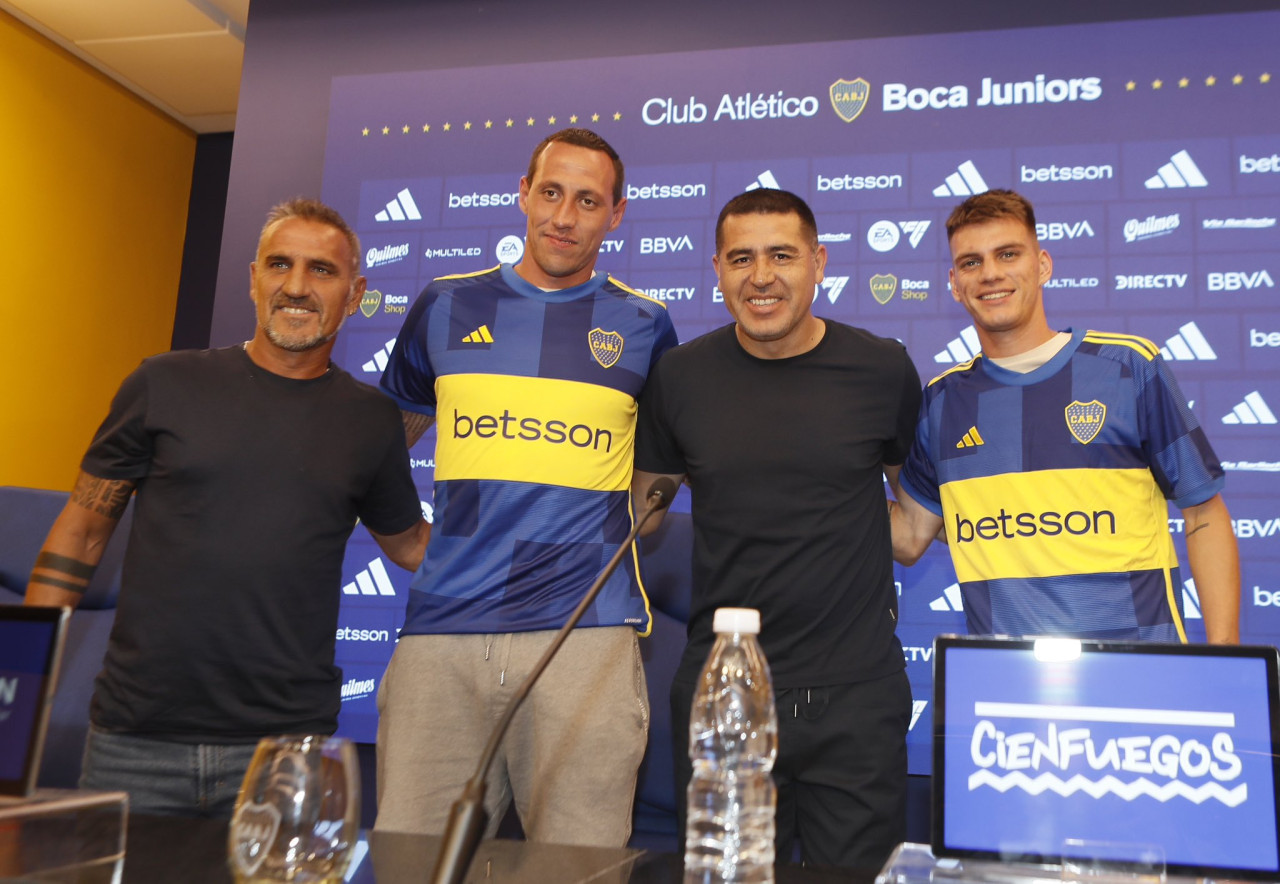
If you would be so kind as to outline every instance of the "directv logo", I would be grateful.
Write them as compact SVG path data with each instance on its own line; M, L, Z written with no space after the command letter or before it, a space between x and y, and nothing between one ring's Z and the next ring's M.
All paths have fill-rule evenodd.
M412 220L421 220L422 217L409 190L407 188L400 191L393 200L387 203L385 210L378 212L375 216L375 221L380 222Z
M1243 401L1235 406L1233 410L1222 418L1222 423L1232 425L1257 425L1262 424L1273 425L1277 423L1277 418L1258 391L1254 391L1244 397Z
M1215 352L1194 322L1189 322L1179 328L1179 334L1169 338L1160 352L1164 360L1177 361L1212 361L1218 358Z
M986 192L989 188L972 161L966 161L958 167L957 171L947 176L944 183L933 190L933 196L943 198L960 196L965 197Z
M395 596L395 591L381 558L378 557L368 563L367 568L357 573L353 581L344 585L342 589L343 594L348 595L383 596Z
M940 597L930 602L929 606L931 610L941 612L963 612L962 596L959 584L955 583L944 589Z
M968 326L958 337L949 342L945 350L935 355L934 359L935 363L949 364L966 362L980 354L981 346L976 331L973 326Z
M1168 163L1161 166L1156 175L1146 180L1145 185L1146 189L1182 188L1189 187L1208 187L1207 180L1198 168L1188 152L1184 149L1173 155Z
M746 186L743 190L748 191L761 188L776 189L781 189L779 184L776 178L770 170L766 170L752 183Z

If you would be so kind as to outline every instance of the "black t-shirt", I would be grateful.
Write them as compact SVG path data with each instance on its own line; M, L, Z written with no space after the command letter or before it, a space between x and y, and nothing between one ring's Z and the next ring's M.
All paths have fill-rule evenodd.
M395 534L410 529L421 515L397 407L387 397L335 367L317 379L286 379L258 367L238 348L174 352L147 359L123 383L81 466L86 473L103 478L137 480L134 520L125 557L122 590L102 673L98 677L90 715L98 727L184 741L247 742L269 733L333 731L340 702L340 671L333 663L344 549L358 517L378 533Z
M755 359L741 348L731 324L668 352L657 365L641 397L637 430L636 469L658 473L687 473L691 489L694 530L694 586L686 650L676 679L694 681L710 650L714 609L723 606L756 607L762 614L761 640L777 689L851 683L887 675L905 667L895 630L897 610L881 464L901 464L909 450L921 397L917 372L900 342L827 320L825 336L811 352L780 360Z

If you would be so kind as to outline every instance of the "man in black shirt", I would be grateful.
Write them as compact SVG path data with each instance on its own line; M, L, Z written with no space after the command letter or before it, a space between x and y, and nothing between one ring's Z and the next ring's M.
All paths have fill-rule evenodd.
M695 537L693 594L687 644L671 694L678 793L682 795L692 772L687 755L688 724L695 681L711 647L713 610L724 605L758 608L762 617L760 640L772 671L779 716L777 847L780 861L790 858L797 833L805 863L877 870L905 835L906 735L912 706L902 650L895 633L897 611L882 466L902 463L911 444L920 396L919 378L901 343L812 315L812 303L827 260L812 213L802 200L787 192L757 188L732 199L719 214L713 263L732 323L671 351L661 359L641 396L633 493L640 508L642 496L659 475L690 482Z
M331 733L336 727L342 673L333 663L345 543L360 518L391 561L409 570L419 565L429 533L411 477L402 426L395 403L328 361L335 336L364 293L356 235L335 211L315 201L298 199L274 207L263 229L250 277L258 324L251 341L220 350L170 352L146 360L123 383L84 458L69 501L52 528L28 582L26 604L76 606L132 494L137 493L120 597L102 673L96 679L82 786L128 791L133 812L229 816L257 739L272 733Z

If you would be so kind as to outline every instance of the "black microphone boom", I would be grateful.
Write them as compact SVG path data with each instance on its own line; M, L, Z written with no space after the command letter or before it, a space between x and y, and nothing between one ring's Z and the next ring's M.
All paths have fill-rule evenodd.
M488 815L484 808L485 782L488 770L518 708L567 637L597 596L607 579L612 575L644 525L653 514L669 506L676 492L676 485L670 478L660 477L652 483L646 495L646 505L623 544L616 551L508 704L503 716L494 729L473 775L452 807L431 880L432 884L461 884L483 834Z

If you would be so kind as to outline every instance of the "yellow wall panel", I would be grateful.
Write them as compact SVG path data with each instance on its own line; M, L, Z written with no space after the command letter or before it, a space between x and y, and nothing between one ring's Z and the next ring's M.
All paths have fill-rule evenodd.
M194 134L6 14L0 12L0 165L4 190L0 202L0 252L7 284L0 296L0 484L70 489L80 458L121 379L145 356L170 348L196 142Z

